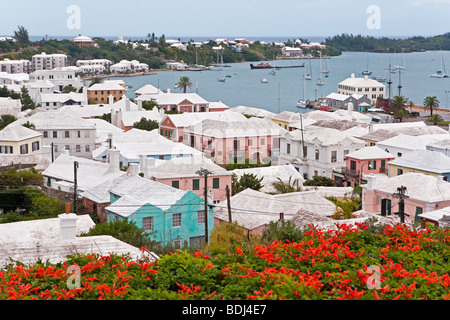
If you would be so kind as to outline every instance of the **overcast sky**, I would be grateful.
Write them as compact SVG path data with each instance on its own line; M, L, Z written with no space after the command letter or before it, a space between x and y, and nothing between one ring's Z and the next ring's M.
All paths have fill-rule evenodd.
M76 36L80 34L91 36L145 36L149 33L160 35L186 37L193 36L212 37L233 36L237 37L278 36L295 37L318 36L331 36L343 33L379 36L410 36L417 35L428 36L450 32L449 22L450 0L382 0L378 1L356 0L240 0L150 0L146 1L130 0L125 1L111 0L0 0L0 35L12 35L19 25L24 26L31 36ZM68 6L76 6L81 14L74 16L67 12ZM70 29L67 24L68 19L73 23ZM372 8L368 14L368 8Z

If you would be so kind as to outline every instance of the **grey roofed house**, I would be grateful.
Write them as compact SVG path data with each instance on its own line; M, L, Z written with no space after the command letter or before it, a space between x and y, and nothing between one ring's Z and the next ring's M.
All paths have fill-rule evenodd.
M237 223L249 231L264 228L274 221L280 220L280 213L283 213L284 219L289 220L293 218L301 208L318 215L325 217L333 215L336 207L333 203L311 191L305 192L300 192L276 195L271 195L249 189L246 189L230 198L232 217L232 221ZM228 212L226 200L216 205L215 214L216 219L228 222Z
M34 263L39 259L44 262L56 263L66 261L68 255L94 253L102 255L107 255L114 253L119 255L128 254L135 260L143 256L143 254L139 249L110 236L101 236L79 237L80 233L87 233L95 224L92 220L89 215L81 215L76 217L75 231L72 237L66 238L61 227L61 217L55 218L36 220L0 224L0 269L7 264L12 263L11 259L25 264L30 264ZM152 253L145 253L145 255L151 258L157 257ZM62 214L63 218L67 215Z
M279 182L278 177L282 181L287 183L291 177L291 182L298 179L299 183L299 187L303 185L304 179L302 175L297 171L293 165L289 164L285 165L280 165L276 166L262 167L242 169L235 169L230 172L234 174L239 178L245 174L253 174L257 176L257 178L264 178L260 183L264 186L259 190L260 192L271 193L276 192L275 188L271 185L275 182Z
M450 176L450 158L442 153L437 151L425 150L412 150L404 155L393 160L388 163L389 165L393 165L415 169L435 173L446 176Z

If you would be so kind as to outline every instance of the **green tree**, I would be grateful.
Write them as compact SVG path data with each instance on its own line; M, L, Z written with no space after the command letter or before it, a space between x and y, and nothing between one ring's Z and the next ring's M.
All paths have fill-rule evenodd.
M29 35L27 30L22 26L18 26L18 31L14 31L14 37L18 43L19 43L22 48L27 46L30 45Z
M67 86L64 87L62 91L64 93L76 92L78 90L75 87L67 85Z
M21 98L22 110L32 109L32 110L36 108L36 106L34 102L29 94L28 90L24 85L21 89Z
M176 88L183 90L184 93L186 93L186 91L187 87L191 88L192 87L192 83L189 77L185 76L182 76L178 82L176 84Z
M142 101L142 108L146 110L151 110L155 107L158 107L158 105L155 101L151 100L147 100L149 101Z
M90 83L89 86L90 87L91 87L96 84L103 83L103 79L98 77L93 77L95 78L92 78Z
M17 120L15 116L9 114L5 114L0 116L0 130L4 128L11 123Z
M426 110L430 110L430 116L434 115L433 114L433 109L435 109L439 107L439 101L436 96L427 96L424 100L423 102L425 111Z
M232 173L232 195L234 195L248 188L258 191L264 186L261 183L263 179L264 178L258 178L256 174L248 173L244 173L239 179L236 174Z
M401 115L405 116L406 106L408 99L402 96L396 96L392 99L391 103L391 107L394 114L395 115L396 113L401 116Z
M35 129L35 125L29 121L28 121L25 123L21 125L23 126L30 129L34 130Z
M443 119L441 115L437 114L434 114L429 116L429 120L434 124L432 125L438 125L441 121L442 123Z
M149 120L143 117L142 117L140 121L133 124L133 127L138 129L150 131L154 130L159 128L159 123L155 120Z
M126 219L103 223L98 224L87 233L81 236L87 236L108 235L112 236L117 239L125 242L131 245L139 248L143 246L151 244L151 238L152 233L145 232L142 228L137 227L135 223Z
M321 176L314 176L312 180L308 180L303 183L304 186L336 186L336 182L333 180L327 177Z
M292 180L292 176L290 176L288 181L284 182L286 181L281 180L281 178L277 178L278 181L272 183L272 187L277 191L274 193L281 193L281 194L285 193L298 192L302 191L302 187L300 183L299 179L296 179Z

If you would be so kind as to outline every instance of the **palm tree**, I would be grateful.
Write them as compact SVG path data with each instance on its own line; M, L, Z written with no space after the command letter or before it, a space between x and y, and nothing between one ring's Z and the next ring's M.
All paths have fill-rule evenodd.
M402 96L395 96L392 100L391 104L392 110L394 113L400 110L401 110L405 111L406 107L406 102L407 104L408 99Z
M435 109L439 107L439 101L436 96L427 96L423 102L425 111L426 110L430 110L430 116L434 115L433 114L433 108L435 108Z
M186 92L187 87L191 88L192 86L192 82L191 82L189 77L185 76L182 76L178 82L175 87L181 90L182 89L183 89L185 94Z
M299 179L296 179L292 180L292 176L290 176L288 181L286 182L283 181L279 178L277 178L278 181L272 183L272 187L276 190L275 194L280 193L285 193L298 192L302 191L302 187L300 184Z
M23 126L30 129L34 130L35 129L35 125L32 123L28 121L25 123L21 125Z
M11 123L17 120L15 116L9 114L5 114L0 117L0 130L4 128Z
M90 87L92 87L94 84L103 83L103 79L98 77L93 77L95 78L92 78L90 83L89 86Z

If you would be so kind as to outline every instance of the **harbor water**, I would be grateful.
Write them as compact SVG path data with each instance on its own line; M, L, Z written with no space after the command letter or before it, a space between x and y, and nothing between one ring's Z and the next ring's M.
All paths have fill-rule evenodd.
M130 88L127 93L128 97L134 98L134 91L147 84L151 84L163 90L169 89L173 92L182 92L174 87L176 82L183 76L188 76L192 83L192 88L187 88L187 92L195 92L208 101L221 101L230 107L241 105L261 108L276 113L287 110L297 112L306 112L311 109L296 108L297 101L303 99L304 89L303 74L312 72L312 80L306 80L306 100L315 100L324 97L333 92L337 92L337 84L349 77L354 73L356 77L365 77L360 73L367 69L373 73L368 77L379 76L386 79L386 94L388 94L387 78L391 77L391 97L398 95L399 91L398 86L401 82L401 95L418 105L422 105L424 98L428 96L436 96L440 102L440 108L450 108L450 78L432 78L431 74L438 70L442 70L441 59L450 66L450 51L428 51L413 53L379 53L345 52L340 56L333 57L329 59L304 59L267 61L274 67L306 64L304 68L284 68L275 70L275 75L270 74L271 69L250 69L250 63L257 64L257 62L231 63L219 71L208 70L204 71L158 71L156 75L150 75L131 77L113 78L123 80ZM315 85L319 75L320 64L329 69L329 77L320 76L324 81L324 86ZM394 73L389 73L389 65L405 65L406 68ZM217 81L217 77L226 77L226 82ZM268 82L260 82L264 77Z

